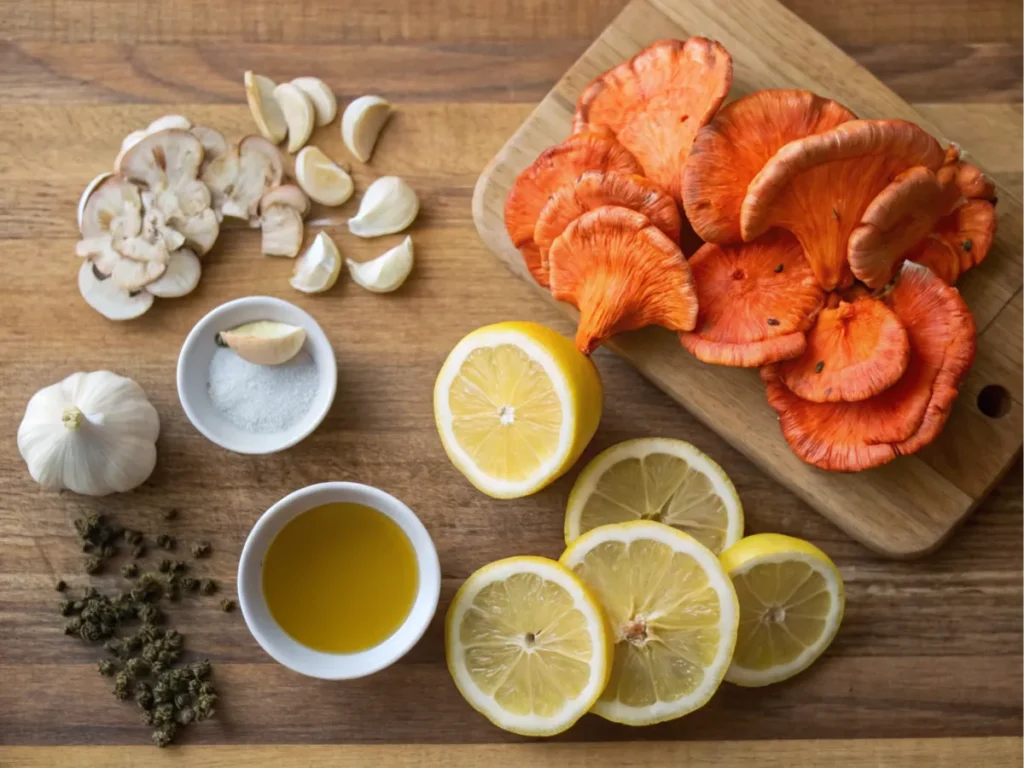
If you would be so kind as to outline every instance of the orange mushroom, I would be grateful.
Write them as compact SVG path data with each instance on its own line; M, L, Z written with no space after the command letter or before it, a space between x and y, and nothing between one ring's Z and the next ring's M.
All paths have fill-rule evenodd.
M743 97L723 107L713 119L698 132L685 167L683 182L683 199L686 215L697 233L708 242L729 243L741 241L740 220L741 208L748 186L769 159L783 146L791 141L826 130L855 119L856 115L839 103L804 90L760 90Z
M677 245L641 213L620 207L607 206L585 213L573 221L553 243L549 251L550 289L556 299L570 303L581 311L575 342L586 355L614 334L651 325L660 325L677 332L693 329L697 315L697 300L690 268Z
M762 378L766 381L769 404L779 413L781 430L792 450L804 461L826 470L857 471L885 464L897 456L912 454L935 439L946 421L961 382L972 364L975 350L975 324L968 308L956 290L946 285L928 269L910 262L904 264L891 293L885 299L906 329L911 353L905 374L892 387L868 399L850 403L814 403L799 397L784 384L779 364L762 368Z
M957 249L953 247L945 237L940 234L933 232L914 247L908 255L909 260L928 268L949 285L955 285L960 275L960 260Z
M715 114L728 93L732 80L732 61L727 51L718 43L698 36L687 40L662 40L651 45L626 62L600 75L580 95L573 123L573 131L589 130L594 126L607 126L641 164L644 174L682 203L681 183L683 170L696 134Z
M791 392L801 398L814 402L852 402L866 399L882 392L896 383L906 371L910 353L908 335L897 315L880 299L864 297L851 302L841 301L836 307L822 310L807 337L807 349L800 357L779 364L781 380Z
M800 246L793 236L783 230L775 230L750 243L721 246L707 243L689 261L697 288L698 312L696 330L681 334L682 345L702 362L731 366L753 367L798 356L806 349L806 333L824 302L824 293L817 283Z
M860 221L871 201L902 171L919 165L936 172L942 164L945 154L936 140L914 124L899 120L853 120L823 132L790 142L779 150L766 164L750 184L741 208L741 234L748 242L773 227L782 227L791 231L801 243L819 283L827 290L849 285L853 279L847 260L847 245L850 234Z
M521 252L527 267L538 283L548 285L547 268L542 264L540 251L533 239L536 223L549 197L564 185L570 184L586 170L611 170L632 174L641 172L640 166L630 153L612 137L600 132L588 132L570 136L566 141L542 152L534 162L517 177L505 202L505 225L513 243Z
M618 206L634 210L646 216L674 242L679 243L681 227L679 210L674 200L651 181L642 176L612 172L588 171L580 176L572 185L560 187L549 199L539 215L534 232L534 240L540 251L542 268L547 269L549 249L556 238L563 233L571 222L588 211L604 206Z

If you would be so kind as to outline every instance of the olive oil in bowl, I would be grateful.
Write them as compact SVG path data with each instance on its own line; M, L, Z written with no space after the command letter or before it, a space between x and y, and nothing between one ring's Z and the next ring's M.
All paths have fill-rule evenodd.
M296 516L277 533L266 551L262 568L262 591L269 612L281 628L298 643L323 653L348 654L364 651L382 643L401 626L411 611L419 587L416 551L402 528L387 515L367 505L349 502L337 502L320 505Z

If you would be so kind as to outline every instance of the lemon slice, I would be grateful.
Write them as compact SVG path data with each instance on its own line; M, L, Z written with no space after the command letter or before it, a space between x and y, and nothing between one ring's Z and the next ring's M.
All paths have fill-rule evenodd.
M216 340L219 345L229 347L241 357L249 362L262 365L277 365L285 363L296 355L302 347L306 337L306 332L303 328L276 321L254 321L217 334Z
M735 586L740 608L740 624L735 654L725 679L738 685L754 687L767 685L787 679L809 667L828 647L836 635L844 613L845 595L843 580L837 568L827 555L809 542L778 534L756 534L742 540L722 554L721 560Z
M722 468L705 454L686 441L664 438L643 438L624 442L611 447L594 458L580 474L570 494L565 521L565 540L569 545L585 532L602 525L642 519L665 523L690 534L718 555L741 538L744 524L742 508L736 489Z
M446 655L450 673L466 701L500 728L528 736L550 736L568 729L591 708L607 682L610 669L610 644L603 616L595 597L570 571L555 561L537 557L514 557L489 564L471 575L455 595L446 619Z
M636 521L599 527L583 535L566 550L560 560L593 589L611 625L614 659L610 681L592 711L611 721L632 725L646 725L678 718L703 706L718 688L728 668L736 639L739 611L733 586L715 555L693 537L674 528L652 521Z
M321 150L314 146L306 146L298 153L295 160L295 177L302 190L313 200L326 206L338 206L347 201L353 194L354 184L350 175L332 160Z
M338 279L342 264L342 258L333 240L324 232L319 232L307 250L296 261L290 285L297 290L307 293L318 293L330 289Z
M434 385L434 414L441 440L451 461L478 489L495 498L517 498L537 491L564 473L575 462L595 432L601 415L602 387L598 373L591 360L578 351L573 342L541 324L523 322L508 322L477 329L459 342L447 358Z

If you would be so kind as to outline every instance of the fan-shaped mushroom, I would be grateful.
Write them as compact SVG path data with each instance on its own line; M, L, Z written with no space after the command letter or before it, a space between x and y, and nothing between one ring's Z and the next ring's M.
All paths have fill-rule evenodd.
M236 148L218 157L202 172L202 180L210 190L213 208L217 215L245 219L254 227L259 227L259 201L266 192L280 184L284 174L283 158L276 146L259 136L249 136L242 139Z

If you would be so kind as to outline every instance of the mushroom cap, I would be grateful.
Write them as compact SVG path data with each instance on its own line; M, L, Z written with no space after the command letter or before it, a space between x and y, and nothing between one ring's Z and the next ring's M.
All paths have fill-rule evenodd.
M280 184L284 176L284 163L282 155L275 145L259 136L247 136L240 141L236 149L223 154L203 169L202 180L210 190L213 208L220 217L226 216L244 219L258 223L259 202L265 193Z
M991 248L997 226L997 218L994 205L986 200L977 199L968 201L953 211L947 219L940 223L939 230L958 253L961 273L981 263Z
M617 171L630 174L639 174L643 171L631 154L611 136L603 132L585 132L571 136L560 144L544 150L531 165L518 175L506 200L504 215L506 228L513 243L521 252L528 269L539 284L548 286L547 268L542 263L540 251L534 240L534 231L540 215L550 196L563 186L572 184L582 173L592 170L603 171Z
M822 310L807 337L807 349L800 357L779 364L779 371L783 382L794 395L813 402L853 402L866 399L882 392L895 384L906 371L910 354L907 332L895 312L878 298L864 297L851 302L841 301L836 307Z
M955 285L960 275L960 259L957 249L944 237L940 234L933 232L914 247L908 255L908 260L927 267L948 285Z
M699 311L695 331L680 335L683 346L702 362L731 366L753 367L798 356L806 347L805 333L811 326L824 301L824 292L817 283L799 244L793 236L783 230L775 230L752 242L723 246L707 243L689 260L696 287Z
M139 189L133 184L119 176L108 176L93 188L81 209L80 231L84 238L89 239L111 234L119 236L131 236L138 233L138 226L132 227L125 222L133 231L111 231L121 229L117 222L128 213L135 212L136 216L141 216L142 202Z
M744 240L752 240L774 226L790 230L801 243L819 283L827 290L848 286L853 280L847 260L847 246L850 235L871 202L896 175L917 165L936 172L943 164L945 153L935 139L914 124L899 120L853 120L823 132L790 142L775 153L749 185L741 210L741 232Z
M828 471L857 471L885 464L897 456L912 454L935 439L946 421L961 382L972 364L975 350L975 326L970 312L959 293L926 268L906 261L892 291L885 299L906 329L911 352L906 371L894 386L868 399L850 403L814 403L796 396L783 382L778 364L761 369L767 385L768 402L779 414L781 431L792 450L804 461Z
M597 77L580 95L573 121L573 132L594 126L603 126L611 130L617 138L639 161L645 174L682 204L682 174L696 134L715 114L727 95L732 82L732 60L725 48L718 43L702 37L693 37L685 41L670 39L655 42L630 59Z
M994 183L979 169L973 165L965 162L958 162L957 167L956 183L964 197L970 199L982 199L991 201L995 200L996 194Z
M196 179L203 159L203 146L199 139L188 131L180 129L167 129L147 135L120 156L116 164L115 172L127 179L143 185L153 191L168 188L174 188L184 181Z
M697 298L689 265L679 248L643 214L621 207L607 206L590 211L573 221L555 241L550 250L550 289L556 299L570 303L581 311L575 342L586 355L614 334L651 325L660 325L677 332L693 329L697 315Z
M203 170L214 160L229 151L229 146L226 139L222 133L211 127L200 125L191 126L190 132L199 139L204 151L202 166Z
M646 216L674 242L679 242L681 226L679 209L674 200L653 182L643 176L606 171L586 171L573 184L560 187L548 200L541 212L534 231L534 241L540 251L542 267L546 270L550 246L571 222L586 212L604 206L617 206L634 210Z
M289 184L283 184L275 187L264 193L259 203L259 209L261 213L275 204L281 204L289 206L297 210L303 218L308 214L311 208L310 200L302 189L295 185Z
M683 181L683 199L686 215L697 234L707 242L728 243L741 241L740 218L741 208L748 186L770 158L783 146L791 141L826 130L855 119L856 115L838 102L820 97L806 90L759 90L724 106L713 119L698 132L685 167Z

